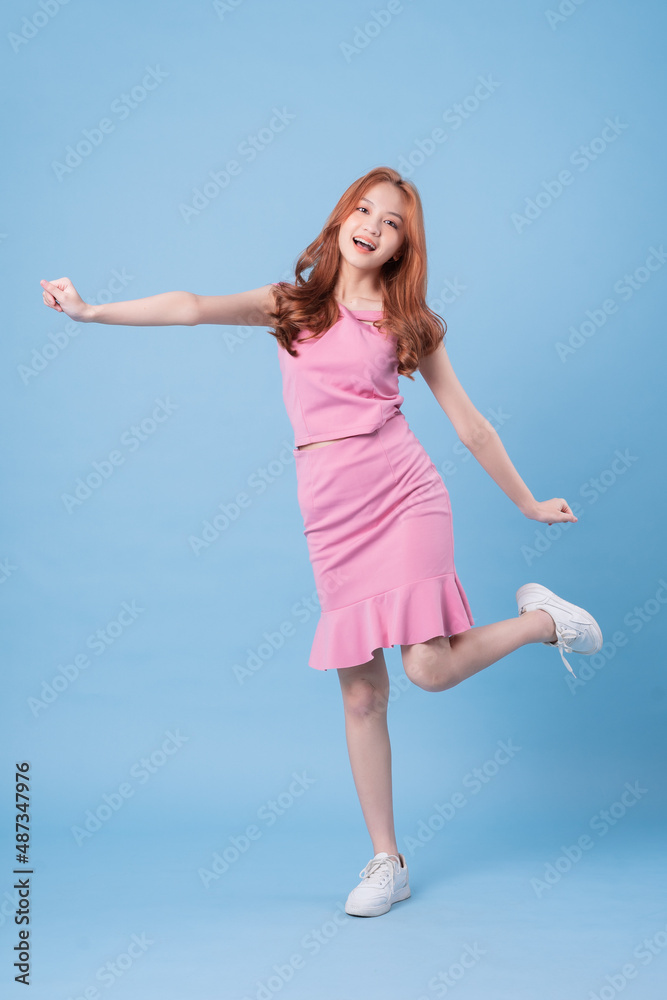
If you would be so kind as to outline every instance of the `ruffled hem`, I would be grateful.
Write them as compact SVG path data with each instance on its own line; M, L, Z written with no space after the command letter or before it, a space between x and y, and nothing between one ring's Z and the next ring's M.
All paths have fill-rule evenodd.
M440 635L447 636L462 632L474 626L474 621L467 598L456 573L407 584L348 606L322 613L317 625L309 659L309 667L320 670L334 669L363 664L370 660L375 649L420 642Z

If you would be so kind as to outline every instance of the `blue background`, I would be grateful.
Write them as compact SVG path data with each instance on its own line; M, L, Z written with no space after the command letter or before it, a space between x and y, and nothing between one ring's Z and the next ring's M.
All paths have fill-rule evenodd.
M31 761L33 803L32 998L269 998L408 1000L455 993L459 1000L630 996L658 1000L667 976L664 842L666 693L662 651L666 606L663 493L665 156L663 4L610 2L556 3L335 3L284 2L93 4L29 0L4 9L4 156L2 401L6 445L1 590L8 640L2 710L0 960L4 996L24 995L13 979L13 770L15 760ZM138 298L174 289L225 295L285 278L353 179L385 163L413 179L423 198L429 255L429 304L446 319L448 355L473 402L496 426L519 473L539 500L563 495L579 514L579 523L551 528L525 518L462 446L421 377L400 382L406 417L446 480L454 513L457 568L478 625L516 615L516 587L535 579L596 615L607 643L597 658L569 657L582 683L572 688L557 652L531 644L444 694L432 695L407 683L396 648L387 651L398 842L410 865L413 898L376 921L346 917L341 906L372 852L349 770L338 679L306 665L318 612L297 499L290 426L282 402L276 343L264 328L75 326L43 305L39 280L68 276L86 301ZM197 555L189 540L241 491L251 502ZM115 450L123 460L71 511L63 499ZM521 749L476 791L467 775L493 758L500 740ZM114 126L65 172L55 165L106 117ZM198 191L234 158L241 168L188 215ZM145 945L102 981L96 971L126 953L135 934ZM76 829L107 800L99 828L77 844ZM431 818L459 790L466 805L445 823ZM159 81L124 108L121 104L152 68ZM235 668L260 649L260 667L240 681ZM71 680L52 682L86 652L90 662ZM568 867L567 852L585 834L591 845ZM96 654L87 638L109 626L108 644ZM613 806L636 781L641 791L632 805ZM466 946L481 956L456 980ZM230 864L215 877L202 876L225 851ZM481 78L495 82L483 100L472 98ZM264 132L279 109L287 120L281 130ZM263 148L250 160L245 142L254 134ZM617 125L611 141L600 140L608 118ZM138 610L114 626L125 602ZM160 399L169 417L150 423ZM616 815L602 834L599 813Z

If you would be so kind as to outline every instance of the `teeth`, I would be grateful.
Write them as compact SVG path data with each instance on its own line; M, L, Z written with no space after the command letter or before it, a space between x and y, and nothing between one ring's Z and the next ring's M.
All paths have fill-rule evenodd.
M373 250L376 248L370 243L360 238L354 238L355 243L360 243L365 246L369 247L369 249Z

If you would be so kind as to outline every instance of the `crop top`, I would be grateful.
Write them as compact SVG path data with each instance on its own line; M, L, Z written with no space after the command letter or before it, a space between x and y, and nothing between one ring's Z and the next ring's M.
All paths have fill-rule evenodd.
M340 304L341 315L335 324L319 336L303 340L311 331L301 330L293 342L299 356L294 357L278 342L279 361L282 377L284 404L294 432L295 446L375 431L399 411L404 398L399 392L396 336L380 331L364 320L377 320L383 315L379 310L350 310Z

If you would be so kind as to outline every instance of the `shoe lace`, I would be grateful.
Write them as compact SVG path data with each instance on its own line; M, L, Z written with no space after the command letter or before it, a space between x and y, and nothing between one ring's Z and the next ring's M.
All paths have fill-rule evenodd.
M394 870L393 864L391 858L396 856L387 856L389 857L377 859L373 858L358 875L364 880L365 884L375 886L379 888L383 887L393 874Z
M574 651L570 644L574 640L578 637L578 633L575 629L564 626L556 626L557 640L555 644L559 650L563 662L572 675L576 678L573 670L569 663L564 656L564 649L571 653Z

